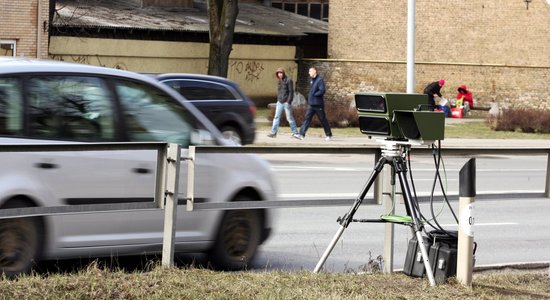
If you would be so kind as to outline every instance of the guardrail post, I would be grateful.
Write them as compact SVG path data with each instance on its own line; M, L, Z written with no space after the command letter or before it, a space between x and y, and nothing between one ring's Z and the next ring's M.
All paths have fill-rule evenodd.
M375 180L373 194L374 202L378 204L382 204L383 198L383 186L384 180L379 177L381 176L378 176ZM374 166L380 160L381 156L381 152L380 150L375 154L374 159Z
M546 197L549 198L550 198L550 153L548 153L547 160L546 177L545 194Z
M168 161L167 162L168 152L168 143L164 150L157 152L157 165L156 174L155 193L154 200L157 207L163 209L165 205L164 199L166 187L166 172Z
M187 185L186 205L187 211L193 211L194 207L194 189L195 167L195 146L189 146L188 152L188 156L189 157L185 158L188 162Z
M471 158L463 167L460 171L459 176L459 223L458 238L457 261L457 280L464 285L471 285L472 281L473 261L473 249L474 233L473 228L474 222L474 218L472 214L475 200L476 190L476 169L475 158Z
M379 176L379 178L383 178L384 194L383 192L384 208L384 212L387 214L395 214L395 208L394 201L396 201L395 194L395 184L391 168L385 168L382 174L384 176ZM384 264L383 273L393 273L394 249L394 223L388 222L384 226L385 230L384 247L384 251L383 256L384 260Z
M162 266L171 267L174 265L174 249L178 200L178 189L180 162L181 152L179 144L168 144L167 155L166 160L167 164L166 173L166 188L165 193L166 197L164 223L163 249L162 254Z

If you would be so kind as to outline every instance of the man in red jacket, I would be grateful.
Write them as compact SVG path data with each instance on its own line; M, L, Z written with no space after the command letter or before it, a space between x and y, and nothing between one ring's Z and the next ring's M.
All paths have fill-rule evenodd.
M464 106L464 113L469 113L470 108L473 108L473 97L471 92L467 89L466 85L462 84L458 89L458 92L456 96L457 101L462 101L462 105Z

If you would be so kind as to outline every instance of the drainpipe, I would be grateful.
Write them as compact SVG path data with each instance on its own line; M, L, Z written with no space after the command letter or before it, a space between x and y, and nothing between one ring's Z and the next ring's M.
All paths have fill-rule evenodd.
M37 16L36 21L37 19L36 32L36 58L40 59L41 57L41 31L40 24L42 24L41 16L42 12L41 5L41 0L37 0Z

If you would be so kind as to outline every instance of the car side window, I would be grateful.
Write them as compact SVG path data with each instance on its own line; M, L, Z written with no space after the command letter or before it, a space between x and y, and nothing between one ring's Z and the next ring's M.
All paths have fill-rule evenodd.
M63 76L45 75L30 77L27 82L27 89L29 124L29 135L33 137L82 141L113 141L115 137L113 110L110 96L102 78L79 76Z
M116 89L123 112L124 122L126 126L129 140L132 141L154 141L178 143L184 147L190 146L191 140L191 135L193 131L194 119L186 109L182 105L159 89L135 82L117 80L115 83Z
M0 135L22 135L23 131L23 116L21 88L20 80L16 78L0 78Z
M163 82L171 87L177 91L182 95L189 100L236 100L237 98L226 86L216 83L197 80L184 80L178 79L176 80L167 80Z

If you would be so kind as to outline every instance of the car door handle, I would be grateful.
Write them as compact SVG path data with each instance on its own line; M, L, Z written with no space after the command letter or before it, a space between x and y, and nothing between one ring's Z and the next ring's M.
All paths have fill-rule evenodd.
M152 173L152 170L147 168L134 168L133 167L132 172L139 174L147 174Z
M59 165L58 164L50 163L40 162L42 163L36 163L35 166L36 168L47 169L55 169L59 167Z

